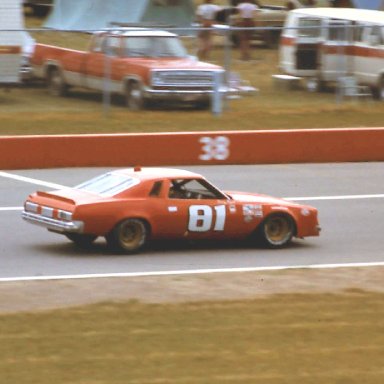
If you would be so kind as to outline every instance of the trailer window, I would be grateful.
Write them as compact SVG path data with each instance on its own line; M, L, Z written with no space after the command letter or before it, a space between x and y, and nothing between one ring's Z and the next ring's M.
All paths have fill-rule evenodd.
M354 41L359 42L363 42L364 40L364 26L360 25L354 25L353 27L353 31Z
M384 45L384 33L383 35L384 28L379 26L373 26L371 31L370 40L371 45Z
M311 37L313 38L320 37L321 33L321 20L319 19L305 18L300 18L298 24L299 28L298 29L298 35L301 37Z
M351 26L345 22L341 21L336 21L334 20L329 23L329 34L328 39L331 41L348 41L349 31L351 28Z

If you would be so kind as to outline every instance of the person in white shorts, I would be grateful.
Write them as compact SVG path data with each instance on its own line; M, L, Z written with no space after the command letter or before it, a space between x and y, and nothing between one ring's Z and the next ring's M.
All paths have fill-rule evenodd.
M238 4L236 8L239 15L240 21L239 26L245 28L250 28L255 27L255 18L257 10L259 9L257 5L254 4L254 1L250 0L245 0ZM241 60L249 60L251 56L250 54L251 44L251 38L253 31L251 30L243 30L239 32L239 36L241 56Z
M213 3L213 0L205 0L202 4L197 7L196 14L199 23L201 27L206 28L211 28L215 20L216 15L221 9L221 7ZM198 35L199 39L198 56L201 59L207 59L210 51L212 47L212 30L206 29L200 31Z

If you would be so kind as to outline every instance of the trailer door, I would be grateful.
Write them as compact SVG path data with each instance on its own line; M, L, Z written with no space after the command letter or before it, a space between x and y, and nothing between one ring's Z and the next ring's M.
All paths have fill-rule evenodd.
M298 21L298 26L295 57L297 73L300 76L317 76L317 74L319 63L319 48L322 42L321 31L322 20L320 18L306 17L300 17Z
M12 85L20 82L22 56L23 34L21 30L23 29L22 16L21 0L0 0L0 81L0 85Z

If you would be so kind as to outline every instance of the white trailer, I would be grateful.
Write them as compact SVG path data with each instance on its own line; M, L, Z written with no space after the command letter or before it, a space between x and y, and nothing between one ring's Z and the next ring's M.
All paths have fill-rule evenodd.
M21 69L23 57L23 46L25 38L25 34L22 30L24 26L22 7L22 0L0 0L0 85L4 86L16 84L21 81Z
M376 98L384 100L384 11L379 11L345 8L307 8L294 10L289 12L282 32L279 53L279 64L281 71L288 75L311 78L321 87L327 82L337 82L343 78L350 77L354 79L357 85L368 86Z

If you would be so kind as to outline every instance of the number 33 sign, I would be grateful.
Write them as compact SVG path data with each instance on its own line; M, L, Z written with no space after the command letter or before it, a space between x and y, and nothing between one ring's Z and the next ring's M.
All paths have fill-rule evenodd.
M200 138L199 142L202 144L202 154L200 154L199 159L204 161L215 160L226 160L229 156L230 152L229 150L230 142L229 137L224 136L211 137L205 136Z

